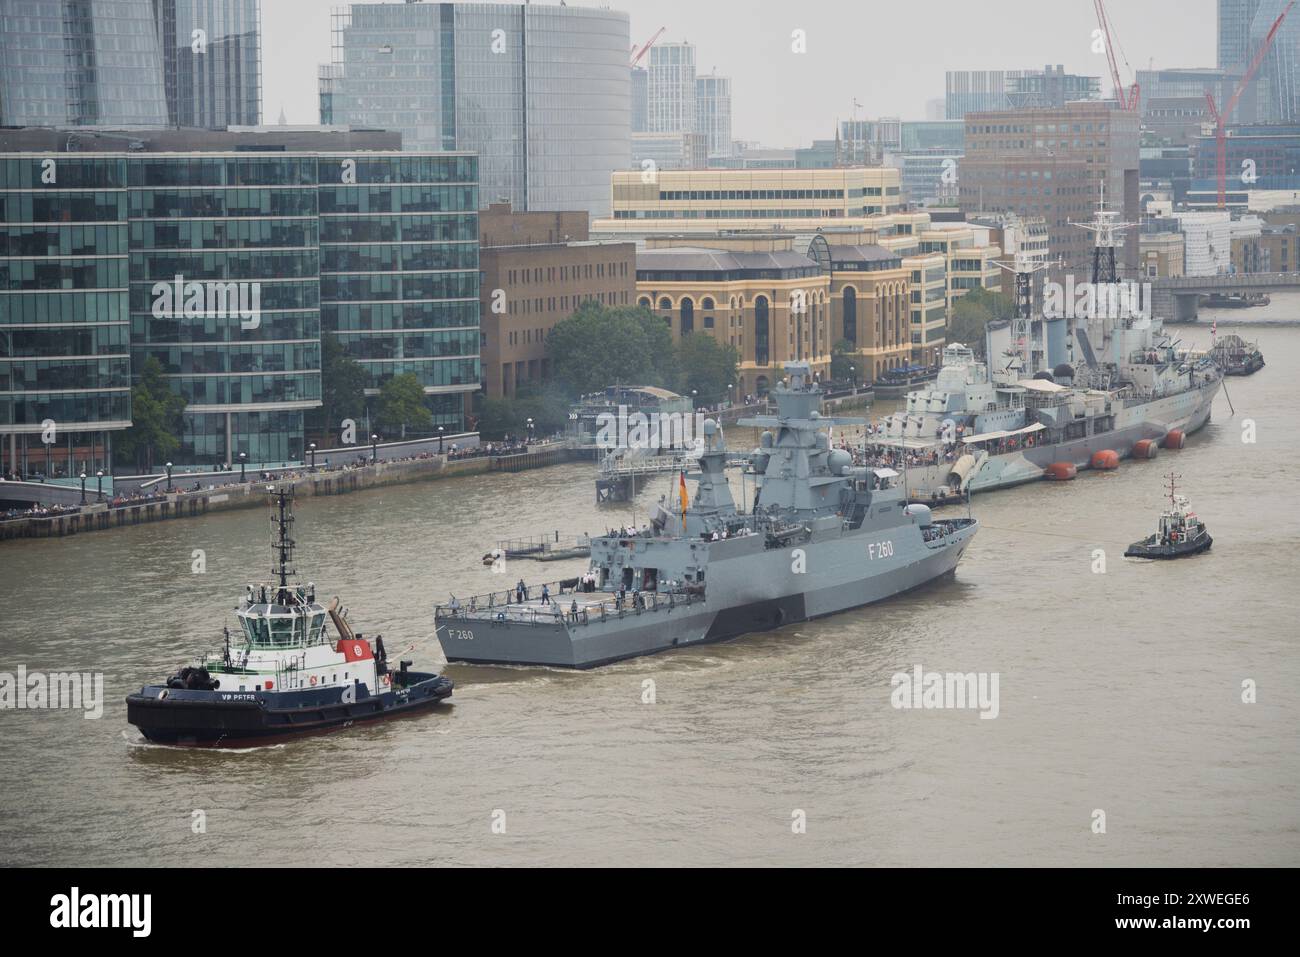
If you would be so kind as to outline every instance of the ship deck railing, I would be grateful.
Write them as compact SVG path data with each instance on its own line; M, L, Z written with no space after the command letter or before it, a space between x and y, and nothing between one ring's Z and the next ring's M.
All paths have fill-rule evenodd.
M540 625L564 624L582 626L646 614L671 611L705 601L705 592L679 589L638 593L642 604L637 604L632 591L626 592L626 597L620 601L615 592L604 591L586 592L581 591L551 592L549 602L543 603L540 597L540 588L529 587L529 597L522 603L516 602L514 590L473 597L456 605L439 604L436 609L437 619ZM576 601L577 611L572 610Z

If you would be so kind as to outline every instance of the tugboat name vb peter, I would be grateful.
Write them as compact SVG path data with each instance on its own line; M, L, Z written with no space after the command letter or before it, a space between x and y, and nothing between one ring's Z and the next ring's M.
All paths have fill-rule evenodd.
M1204 523L1190 510L1187 498L1176 493L1176 476L1171 472L1168 477L1170 506L1161 513L1157 532L1143 540L1130 545L1124 554L1128 557L1163 559L1177 558L1200 553L1209 549L1213 542Z
M217 747L248 746L427 710L452 694L453 681L437 674L409 671L410 661L402 661L396 672L389 669L381 635L373 643L351 630L337 596L326 607L317 602L315 584L289 584L292 551L290 490L282 488L272 497L273 549L276 555L273 583L248 586L237 613L243 639L234 648L227 628L223 653L210 655L159 684L147 686L127 697L128 719L150 741L163 744ZM327 617L338 635L332 640L327 631Z

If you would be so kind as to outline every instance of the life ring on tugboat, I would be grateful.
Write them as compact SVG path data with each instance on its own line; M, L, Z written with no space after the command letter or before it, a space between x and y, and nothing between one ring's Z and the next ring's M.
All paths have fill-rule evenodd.
M391 685L391 675L387 674L383 674L382 681L385 686Z
M309 682L311 686L315 686L317 683L317 676L313 675L309 677Z

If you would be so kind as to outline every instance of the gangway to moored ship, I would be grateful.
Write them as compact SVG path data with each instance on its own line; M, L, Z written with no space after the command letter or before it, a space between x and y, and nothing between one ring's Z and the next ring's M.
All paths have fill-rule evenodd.
M484 557L484 564L490 564L498 558L521 558L540 561L549 561L580 557L590 554L591 541L590 536L586 534L562 542L558 530L551 535L544 535L498 541L495 549Z

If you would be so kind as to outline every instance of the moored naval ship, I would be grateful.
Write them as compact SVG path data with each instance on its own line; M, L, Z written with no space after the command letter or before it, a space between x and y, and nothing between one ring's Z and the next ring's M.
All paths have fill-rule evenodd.
M283 488L275 497L273 548L276 554L275 583L250 585L236 613L243 639L233 644L227 629L222 653L207 655L160 684L147 685L127 698L128 720L151 742L179 745L233 747L261 744L307 733L326 731L422 711L451 696L453 682L436 674L407 670L411 662L403 660L396 671L389 668L381 635L372 642L353 630L337 597L327 607L317 602L315 584L291 584L288 564L292 554L290 492ZM326 619L337 632L331 640Z
M1111 467L1123 457L1154 458L1158 447L1181 448L1187 436L1206 424L1223 375L1211 356L1180 349L1158 318L1133 309L1128 286L1115 281L1116 214L1101 209L1090 227L1098 236L1085 316L1068 306L1060 316L1032 318L1031 270L1018 261L1016 273L1017 318L1010 323L990 324L985 333L986 365L961 343L947 346L935 385L908 394L904 410L884 419L881 433L872 437L872 458L912 463L906 478L914 497L939 499L1005 487L1046 477L1071 477L1078 469ZM1073 282L1066 284L1065 302L1074 303Z
M752 507L736 506L725 472L729 456L722 431L714 420L706 420L693 502L688 495L685 472L678 479L680 510L661 500L647 528L623 530L592 539L589 573L567 581L525 586L437 606L437 635L448 661L548 665L580 668L770 629L876 602L928 583L954 569L979 526L972 517L937 521L926 506L907 506L894 470L853 465L851 453L830 447L829 425L862 424L861 420L823 417L820 412L822 393L805 361L785 364L787 379L771 391L778 413L739 421L766 430L747 460L756 485Z

